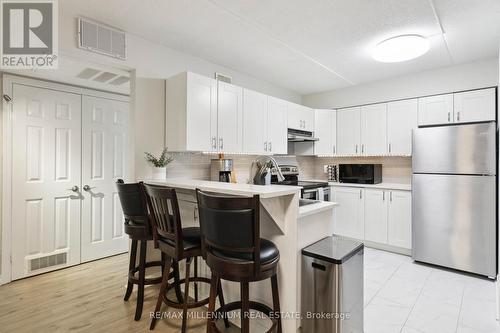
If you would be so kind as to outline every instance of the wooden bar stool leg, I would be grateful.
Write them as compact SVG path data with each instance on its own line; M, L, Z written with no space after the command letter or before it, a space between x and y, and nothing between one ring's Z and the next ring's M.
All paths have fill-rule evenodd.
M186 332L187 318L187 314L189 298L189 287L190 271L191 263L193 258L191 257L190 257L186 259L185 285L184 292L184 303L182 321L182 327L181 332L184 333Z
M195 257L194 260L194 277L197 278L198 276L198 257ZM198 300L198 286L197 282L194 282L194 297L196 303Z
M210 288L210 292L208 308L208 313L207 328L206 332L209 333L213 332L212 331L212 326L215 325L215 318L214 320L216 297L217 297L218 289L219 279L216 275L212 274Z
M163 301L163 297L168 286L169 274L172 262L171 258L167 257L165 267L163 272L162 283L160 287L160 290L157 301L153 318L152 318L150 326L150 330L153 330L155 326L157 318L157 314L158 314L161 308Z
M217 291L219 299L220 306L224 308L225 304L222 287L221 281L222 280L218 279L217 286ZM228 328L230 327L229 321L228 319L227 312L225 312L224 315L224 319L225 327Z
M146 262L147 240L140 240L140 252L139 275L139 279L138 288L137 301L135 317L136 321L140 320L142 313L144 297L145 275L146 266Z
M137 240L132 240L131 245L130 255L129 268L129 273L135 269L136 262L137 244ZM126 292L124 297L124 301L128 301L130 297L133 290L133 283L129 280L127 284L127 287Z
M250 308L249 299L249 283L247 282L241 282L240 286L241 294L241 300L242 304L241 313L241 332L244 333L249 333L249 312Z
M277 333L282 333L282 326L280 308L278 284L277 274L276 274L271 277L272 290L273 304L273 311L280 316L276 319L278 320L278 324Z
M173 267L174 273L175 291L178 303L182 304L183 303L184 303L179 281L180 281L179 270L179 266L177 261L174 261L172 265Z

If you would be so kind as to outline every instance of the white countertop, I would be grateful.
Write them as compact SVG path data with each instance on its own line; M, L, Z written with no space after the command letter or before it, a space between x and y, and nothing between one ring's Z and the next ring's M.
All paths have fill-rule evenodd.
M261 185L245 184L229 183L183 178L168 178L165 180L159 180L147 179L143 181L148 184L160 185L189 190L194 190L198 188L201 190L229 194L247 196L260 195L261 198L271 198L299 193L302 187L285 185Z
M299 207L299 219L303 217L318 213L327 210L332 209L336 206L338 206L338 203L334 202L323 201L316 203Z
M401 183L387 183L383 182L378 184L355 184L347 183L329 182L330 187L331 186L349 187L366 188L381 189L398 190L411 191L411 184Z

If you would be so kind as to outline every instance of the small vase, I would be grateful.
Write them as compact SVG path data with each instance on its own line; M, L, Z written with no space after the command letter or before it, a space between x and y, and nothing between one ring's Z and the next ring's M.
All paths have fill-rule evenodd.
M166 180L166 167L152 167L152 179L155 180Z

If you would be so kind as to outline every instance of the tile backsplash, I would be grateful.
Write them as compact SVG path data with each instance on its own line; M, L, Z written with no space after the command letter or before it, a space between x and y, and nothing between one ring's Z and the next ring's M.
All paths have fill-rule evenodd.
M383 164L383 182L406 183L411 183L411 157L368 157L336 158L298 156L297 159L299 165L300 175L300 179L317 179L326 180L327 176L323 171L323 166L327 164L352 163L374 163ZM207 155L199 153L172 153L174 160L167 168L167 177L172 178L180 177L185 178L203 179L208 180L210 177L210 159L217 159L217 155ZM250 169L252 162L257 156L255 155L225 155L225 158L233 159L238 183L246 183L249 177Z

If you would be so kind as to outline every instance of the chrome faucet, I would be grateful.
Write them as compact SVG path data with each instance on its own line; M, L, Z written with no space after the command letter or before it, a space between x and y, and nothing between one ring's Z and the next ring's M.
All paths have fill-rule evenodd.
M260 180L266 172L270 172L275 170L279 182L286 180L282 173L276 160L271 156L266 155L262 155L257 157L252 163L250 173L250 183L257 184L256 180Z

